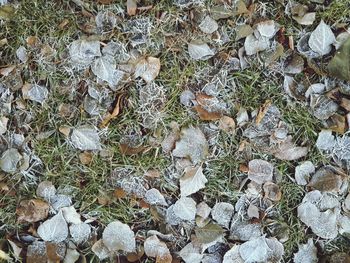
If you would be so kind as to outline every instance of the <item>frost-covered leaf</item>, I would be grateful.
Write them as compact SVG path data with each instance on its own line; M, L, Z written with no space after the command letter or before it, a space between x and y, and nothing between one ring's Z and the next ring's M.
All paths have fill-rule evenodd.
M180 199L176 201L173 208L174 214L178 217L183 220L189 221L193 221L195 219L196 211L196 203L192 198L186 197L181 197Z
M262 36L258 38L255 37L254 34L250 34L252 35L247 36L244 43L244 46L246 53L248 56L253 55L259 52L267 49L270 47L270 43L268 38Z
M24 100L25 99L27 99L43 104L43 102L47 99L48 95L48 89L45 87L35 84L25 84L22 88L22 92Z
M48 260L46 250L46 246L45 242L41 241L35 241L27 247L26 262L29 263L44 263L48 262Z
M316 143L316 146L319 150L324 151L331 151L334 147L336 142L331 130L321 130L321 131L318 136Z
M314 58L319 57L319 54L311 49L308 43L310 38L311 33L309 32L307 33L302 35L302 36L299 40L297 44L297 50L302 54L308 57L309 58Z
M297 263L317 263L318 261L317 253L317 249L313 242L312 238L309 238L307 244L299 245L299 249L297 253L294 254L294 262Z
M72 62L77 66L86 66L90 65L93 61L95 57L97 57L101 56L100 48L100 44L99 41L89 40L80 39L80 40L73 41L70 45L69 50L69 54Z
M188 128L182 128L180 136L180 140L176 142L176 146L173 152L173 156L178 157L186 158L190 158L193 163L196 164L204 160L208 153L208 143L203 133L199 128L195 127L190 127Z
M268 257L271 252L272 252L268 245L267 245L265 237L260 237L253 239L244 243L240 245L239 249L240 255L245 262L245 263L266 262L268 261Z
M263 186L264 193L264 197L269 199L275 202L279 201L281 198L282 194L280 190L278 185L272 182L265 182Z
M157 189L153 188L148 190L147 191L145 194L144 199L148 204L152 205L156 205L167 206L167 205L166 201L164 197Z
M245 262L240 255L239 250L240 245L233 245L233 247L225 253L224 257L223 258L223 262L221 263L245 263Z
M91 232L91 228L89 224L85 223L77 223L79 224L74 224L70 225L69 229L71 237L73 242L78 245L83 243L87 241L90 237Z
M135 72L135 78L140 77L147 83L151 82L158 76L161 66L159 58L151 57L140 59L136 65Z
M82 222L80 218L80 214L76 212L74 206L71 206L67 207L63 207L61 210L65 219L67 223L72 224L80 224Z
M332 45L335 41L335 37L330 27L322 20L320 23L313 32L312 32L308 41L308 43L311 49L315 52L322 56L327 54L331 51Z
M338 193L341 189L343 182L343 177L335 172L331 167L326 166L319 169L317 171L312 177L308 185L306 185L312 188L323 192L333 192Z
M214 220L220 225L226 228L228 228L232 217L234 212L234 208L232 204L224 202L219 202L215 204L215 205L212 209L211 213L213 220Z
M18 223L26 222L31 223L46 219L48 216L49 208L49 204L46 202L39 199L32 199L30 200L22 200L16 209L17 219Z
M219 242L223 241L224 233L225 232L223 228L216 224L215 224L210 223L205 226L201 228L196 228L195 231L196 237L198 242L204 246L203 249L204 250L206 246L207 247L215 244Z
M273 37L275 35L279 28L277 24L272 20L268 20L260 22L255 25L257 29L258 33L259 31L260 36L265 37L269 39Z
M297 184L300 185L306 185L311 177L309 176L315 172L315 167L311 161L306 161L302 163L295 168L295 179Z
M21 63L26 63L28 59L28 56L26 48L24 46L20 46L16 51L16 55L18 59L19 59Z
M38 227L37 232L40 237L45 241L54 242L56 243L64 241L68 236L68 226L65 220L61 211L58 214L47 220Z
M244 25L239 25L235 28L236 30L236 36L235 40L237 41L250 35L254 32L251 26L246 24L242 24Z
M0 135L4 134L7 130L7 124L9 119L7 117L1 116L0 119Z
M301 56L297 55L293 55L286 65L284 72L290 74L297 74L302 72L304 68L304 60Z
M82 127L73 128L70 136L70 140L75 148L79 149L83 151L88 150L100 150L101 148L100 139L98 134L95 128L94 127L86 126L80 126Z
M188 51L191 58L195 60L206 60L213 56L215 53L210 48L207 44L201 41L191 41L188 45Z
M203 173L202 167L200 166L196 166L198 167L189 167L185 168L185 174L180 179L180 188L181 196L188 196L199 191L199 190L204 188L208 180L206 178Z
M77 262L80 256L80 253L75 249L68 248L66 252L66 253L63 263L73 263Z
M209 16L207 15L201 22L199 25L200 30L205 33L210 34L214 33L218 28L218 23L213 19Z
M302 222L312 229L313 232L318 236L322 238L328 239L332 239L336 237L338 233L337 219L340 214L340 209L336 205L338 204L331 201L330 203L326 203L327 199L328 201L327 195L322 195L318 190L314 190L314 191L307 193L303 199L302 203L297 207L298 216Z
M109 250L105 245L102 240L103 239L101 239L94 243L91 249L100 260L103 260L109 257L111 254Z
M51 207L56 211L57 211L62 208L65 207L71 206L72 202L71 197L63 194L56 194L50 199Z
M174 209L174 205L171 205L166 211L166 220L167 224L172 225L179 225L181 223L182 219L178 216L175 214Z
M273 172L274 168L273 165L268 162L264 160L256 159L249 161L249 163L248 178L253 181L259 184L263 184L264 182L271 181L273 176Z
M299 159L307 155L308 153L309 148L307 147L303 147L295 146L290 135L284 141L277 146L277 148L274 148L271 152L277 159L290 161Z
M121 71L116 69L116 63L113 57L109 56L110 55L106 55L96 59L93 63L91 67L92 72L99 78L102 80L106 81L110 86L115 87L120 82L124 75L124 72Z
M48 181L44 181L40 183L39 184L36 190L37 197L38 196L48 201L50 201L52 197L56 195L56 189L52 182Z
M145 254L149 257L151 257L156 258L156 262L163 263L171 263L172 261L172 257L169 250L167 246L164 242L160 241L156 235L147 238L144 243L144 248Z
M315 95L311 95L310 104L311 107L313 111L313 115L320 120L325 120L332 116L334 114L335 114L339 107L339 105L335 102L326 96L324 95L319 95L313 94Z
M261 224L257 223L250 223L249 220L244 219L240 213L237 213L233 216L230 231L231 235L230 236L231 239L245 241L256 238L262 235L262 228Z
M350 81L350 38L347 38L347 39L342 45L336 53L335 55L329 63L328 66L328 70L332 76L336 77L340 79Z
M183 259L185 263L200 263L203 257L203 255L201 252L201 247L199 244L192 242L190 243L189 243L184 247L182 249L179 253L179 256Z
M11 148L7 150L1 155L0 162L0 166L1 170L8 173L12 173L16 172L18 164L22 158L22 156L18 151L18 150L14 148Z
M308 13L307 13L301 16L293 16L293 19L297 21L299 24L304 25L312 25L315 20L316 16L316 13L314 12L310 12Z
M132 252L136 250L136 243L134 233L130 228L128 225L124 224L119 221L116 221L109 223L103 232L102 237L103 242L107 248L111 251L116 251L121 250L127 252Z

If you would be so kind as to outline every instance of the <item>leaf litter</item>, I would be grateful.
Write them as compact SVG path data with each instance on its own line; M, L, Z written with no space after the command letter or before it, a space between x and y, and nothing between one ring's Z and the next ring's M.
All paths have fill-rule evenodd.
M238 1L223 1L204 5L203 1L180 0L165 4L130 1L118 4L108 1L89 2L73 1L82 11L56 9L77 15L77 34L68 36L71 19L55 20L54 28L64 29L63 38L39 32L16 44L6 30L0 34L0 55L5 60L0 66L0 189L3 194L0 205L17 203L16 219L21 228L19 235L7 235L15 256L22 255L14 244L27 253L27 262L75 262L79 259L88 260L81 252L89 247L100 260L119 257L136 260L152 260L160 263L176 261L178 255L185 262L282 262L294 258L294 262L317 262L317 257L325 255L333 260L342 255L320 245L324 240L331 243L350 232L349 213L350 208L347 174L350 164L348 128L349 113L348 34L348 21L327 16L327 10L333 7L318 0L311 3L289 3L284 7ZM297 230L303 238L292 240L290 225L282 235L271 231L271 226L293 221L296 215L302 223ZM0 8L0 17L5 28L10 29L8 20L14 13L11 2ZM78 198L69 191L61 191L68 173L72 175L77 193L86 193ZM311 113L307 117L291 116L298 107ZM5 206L4 221L9 222L11 215ZM16 15L21 16L21 4L15 5ZM297 201L288 186L299 191ZM0 229L11 233L11 227L6 223ZM40 21L33 11L33 23ZM49 156L46 149L52 149L54 157ZM306 127L312 122L318 123L315 127ZM275 94L274 87L281 89Z

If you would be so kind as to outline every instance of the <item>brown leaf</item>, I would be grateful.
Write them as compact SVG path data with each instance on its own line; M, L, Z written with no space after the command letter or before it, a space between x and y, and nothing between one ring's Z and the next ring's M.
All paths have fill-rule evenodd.
M65 254L65 244L63 243L58 243L58 244L50 242L47 242L46 245L46 251L49 263L50 262L60 262L63 258Z
M291 160L296 160L305 156L308 154L308 147L301 147L295 146L292 140L291 136L288 136L286 140L277 146L277 147L270 150L269 153L273 154L277 159L284 160L293 161Z
M255 121L257 125L261 122L267 112L272 104L273 103L269 100L266 100L264 104L260 107L258 114Z
M343 183L343 179L341 175L337 174L334 170L329 167L323 167L318 170L313 176L307 186L320 191L335 192L339 192Z
M194 108L197 112L200 118L200 119L209 121L213 120L217 120L221 118L222 114L221 113L213 112L209 112L202 107L198 105L194 106Z
M263 185L263 189L265 194L265 198L267 198L273 201L279 201L281 198L282 194L277 184L271 182L267 182Z
M20 223L27 222L31 223L46 219L48 217L49 207L48 203L39 199L31 199L29 200L22 200L19 205L16 209L16 213L18 217L16 221Z
M137 61L137 63L135 67L135 78L140 77L146 82L149 83L155 79L158 76L161 66L159 58L152 57L148 57L146 58L142 58Z
M118 95L117 96L117 101L112 112L113 113L109 113L109 111L104 118L99 126L101 128L103 128L107 126L110 121L118 116L121 110L121 103L123 98L125 98L124 94L120 94Z
M235 129L236 125L234 119L228 116L222 116L220 119L218 127L222 130L228 133L234 134L235 133Z
M127 193L121 188L116 188L114 192L114 196L118 199L120 199L126 197Z
M137 5L136 0L127 0L127 12L129 16L133 16L136 15Z
M10 66L3 68L0 69L0 75L5 76L5 77L9 75L16 67L17 66L14 65Z
M82 164L87 165L91 163L93 156L92 152L86 151L83 152L79 154L79 159Z
M114 1L112 0L97 0L98 3L101 4L107 5L112 3Z
M120 151L123 155L134 155L145 152L147 149L147 147L142 146L136 147L132 147L127 144L123 143L122 143L119 145Z
M326 121L327 123L327 128L335 132L342 134L344 134L346 130L346 117L339 114L334 114Z
M142 247L139 251L130 253L127 254L127 260L130 262L139 262L143 256L144 255L144 251Z

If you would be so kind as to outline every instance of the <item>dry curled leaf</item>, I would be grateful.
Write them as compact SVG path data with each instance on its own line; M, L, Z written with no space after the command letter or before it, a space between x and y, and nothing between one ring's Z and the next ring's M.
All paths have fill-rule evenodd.
M33 199L29 200L25 200L21 201L18 207L16 208L17 220L20 223L26 222L31 223L40 221L46 219L48 216L49 208L49 204L46 202L39 199Z

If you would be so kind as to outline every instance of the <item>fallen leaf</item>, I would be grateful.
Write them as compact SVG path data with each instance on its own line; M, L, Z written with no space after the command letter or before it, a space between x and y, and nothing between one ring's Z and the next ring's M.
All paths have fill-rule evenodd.
M86 151L83 152L79 154L79 159L81 163L85 165L89 165L92 162L93 156L92 152Z
M46 253L48 258L48 262L59 262L63 260L65 256L66 250L66 245L63 243L62 242L60 243L46 242Z
M277 148L273 148L270 152L278 159L282 160L286 160L290 161L299 159L306 156L308 154L309 148L307 147L303 147L295 146L293 142L292 141L292 137L288 136L284 141L277 146Z
M111 254L109 250L105 245L102 240L101 238L100 240L96 241L93 245L91 249L94 253L99 259L99 260L103 260L111 256Z
M199 163L205 159L208 153L208 143L202 131L197 127L188 127L181 130L180 136L180 140L176 142L176 146L172 153L176 157L189 158L195 164Z
M0 69L0 75L4 76L5 77L6 77L17 67L14 65L6 67Z
M235 209L239 211L233 216L232 221L230 228L230 239L237 240L246 241L259 237L263 234L262 229L262 225L259 223L253 223L249 222L254 220L249 220L242 216L240 209Z
M85 223L79 223L77 224L71 224L69 227L69 229L72 241L77 245L79 245L85 242L90 238L91 232L91 228L89 224Z
M268 162L264 160L256 159L249 161L249 163L248 178L253 181L259 184L262 184L269 181L272 181L273 173L274 169L273 165Z
M134 233L130 228L128 225L124 224L119 221L115 221L110 223L109 223L104 230L102 235L102 239L104 244L110 251L115 251L116 253L119 249L120 250L127 252L134 252L136 249L136 243Z
M156 205L167 206L167 203L164 197L157 189L153 188L148 190L147 191L145 195L144 199L148 204L152 205Z
M304 59L300 56L296 54L294 54L293 56L292 54L290 61L288 61L284 70L285 73L292 74L296 74L301 73L304 69Z
M298 245L299 248L297 253L294 254L294 262L297 263L307 263L305 262L312 263L317 263L318 261L317 253L317 249L313 242L312 238L309 238L307 244Z
M336 143L335 137L332 135L332 131L330 130L321 130L321 131L318 136L316 143L316 146L319 150L324 151L331 151L334 147Z
M22 90L22 94L24 99L27 99L43 104L44 102L47 98L49 93L47 88L36 84L30 84L26 83L28 84L23 85Z
M47 263L48 261L48 260L46 252L46 246L45 242L39 241L35 241L27 247L26 262L29 263Z
M63 207L61 210L63 214L64 218L68 224L80 224L82 222L80 218L80 214L75 210L74 206L71 206L67 207Z
M235 40L237 41L246 37L252 34L253 34L254 31L250 25L244 24L243 25L239 25L235 28L236 32L236 36Z
M144 243L144 248L145 254L149 257L156 258L156 263L171 263L172 261L172 257L169 250L167 246L164 242L160 241L156 235L147 238Z
M199 25L200 30L204 33L209 34L211 34L215 32L218 28L218 24L214 19L207 15L201 22Z
M274 183L270 182L267 182L263 184L264 195L265 193L264 197L276 202L280 200L282 196L282 194L280 190L278 185Z
M299 24L304 25L312 25L315 20L316 16L316 13L314 12L310 12L308 13L307 13L301 16L293 16L293 19L297 21Z
M135 78L140 77L147 83L151 82L158 76L161 66L159 58L151 57L146 57L148 58L143 58L138 61L135 68Z
M127 8L127 12L129 16L133 16L136 15L137 5L137 4L136 0L127 0L127 4L126 2Z
M41 181L37 187L36 191L36 195L48 201L50 201L56 194L56 189L54 185L53 185L51 181Z
M195 60L206 60L213 56L215 54L206 43L201 41L193 40L188 45L188 51L191 58Z
M315 174L312 177L310 181L307 186L312 188L313 189L318 190L322 192L331 192L338 193L341 189L343 182L343 177L335 172L332 168L333 167L326 166L317 170Z
M245 262L241 257L239 251L239 245L234 244L232 248L226 252L223 258L223 262L221 263L245 263Z
M203 173L202 167L200 166L196 166L198 167L186 167L185 169L185 173L180 179L180 188L181 196L188 196L199 191L201 189L203 189L208 181Z
M260 34L260 35L269 39L273 37L279 29L277 24L272 20L268 20L260 22L255 25L257 30Z
M31 223L40 221L46 219L48 216L49 208L49 204L46 202L39 199L32 199L28 200L22 200L19 205L16 209L17 218L17 222L20 223L26 222Z
M229 225L231 221L231 219L234 213L234 208L232 204L224 202L219 202L215 204L211 211L211 215L214 221L215 221L220 225L226 228L229 228Z
M197 112L201 120L211 121L213 120L217 120L221 118L222 114L217 112L210 112L206 110L201 106L199 105L197 105L193 107Z
M90 126L80 126L82 127L73 128L71 132L70 139L70 140L74 147L83 151L90 150L99 150L101 149L101 145L99 136L95 128Z
M144 146L132 147L127 144L123 143L122 143L119 145L120 151L123 155L135 155L141 153L142 153L148 149L148 148Z
M218 242L219 242L223 241L225 230L220 226L216 224L210 223L205 226L201 228L196 228L195 231L196 236L197 240L203 247L203 249L206 247L214 245Z
M7 117L1 116L0 119L0 135L4 134L4 132L5 134L7 130L7 126L9 119Z
M308 181L309 182L311 175L312 174L315 172L315 167L311 161L306 161L302 163L295 168L295 179L297 184L300 185L307 185Z
M117 96L117 101L112 112L113 113L109 113L109 112L104 116L102 121L101 122L99 126L100 128L104 128L108 125L110 121L118 116L121 111L122 105L122 101L125 97L124 94L120 94L118 95Z
M331 75L340 79L350 81L350 38L348 38L342 45L336 53L335 55L329 63L327 67L329 72Z
M250 34L252 35L247 36L244 43L244 47L247 55L250 56L255 54L259 52L267 49L270 47L270 43L268 38L262 36L258 38L255 37L254 34Z
M331 50L332 45L335 41L335 37L330 27L322 20L320 23L313 32L312 32L308 41L308 43L311 49L315 52L322 56L328 54Z
M95 57L100 57L101 55L100 47L100 43L99 41L91 40L80 39L75 41L74 41L70 44L69 49L69 53L72 63L76 66L89 66L93 61Z
M186 197L182 197L176 201L173 207L173 211L176 216L182 220L189 221L193 221L195 220L196 210L196 203L192 198Z
M189 242L185 247L183 247L179 253L179 255L183 260L186 263L201 263L202 257L203 259L203 255L201 252L201 246L198 244L193 242Z
M62 211L59 211L58 214L47 220L38 227L37 232L40 237L45 241L58 243L64 241L68 236L68 226L63 216Z
M10 148L3 152L0 158L0 166L1 170L7 173L12 173L16 172L17 168L18 165L22 158L22 156L18 151L18 150L14 148Z
M64 259L63 263L73 263L77 262L80 257L80 253L75 249L67 248L66 254Z

